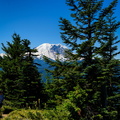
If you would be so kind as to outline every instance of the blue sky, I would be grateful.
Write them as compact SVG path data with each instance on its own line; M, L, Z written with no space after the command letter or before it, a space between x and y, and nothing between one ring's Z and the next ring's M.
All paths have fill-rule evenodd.
M5 44L5 46L7 41L11 42L13 33L16 33L20 35L22 39L27 39L31 41L31 48L37 47L39 45L45 43L57 44L59 43L64 45L61 38L60 37L60 30L58 24L59 26L59 18L61 17L65 18L69 20L71 19L70 14L69 7L65 4L65 0L0 0L0 53L4 52L1 49L1 43L3 43ZM117 20L119 20L120 22L120 15L119 13L120 1L117 6L115 16L116 14ZM112 0L105 0L104 4L105 6L109 4ZM116 34L119 36L120 36L120 29L119 29Z

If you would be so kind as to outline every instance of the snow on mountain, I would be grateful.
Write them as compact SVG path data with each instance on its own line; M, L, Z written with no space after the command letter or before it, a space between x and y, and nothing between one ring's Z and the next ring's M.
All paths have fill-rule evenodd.
M0 53L0 55L2 58L5 54L4 53Z
M63 61L66 60L65 55L65 50L68 49L67 47L60 44L53 44L46 43L42 44L35 48L35 50L36 48L38 52L37 52L33 54L38 55L34 58L37 59L43 60L43 56L45 56L53 60L56 60L57 58ZM0 56L4 57L2 56L6 55L4 53L0 53Z
M45 68L49 68L49 65L43 60L43 56L45 56L51 59L52 60L56 60L57 58L61 60L62 61L66 60L65 55L65 50L68 49L67 47L60 44L53 44L46 43L42 44L35 48L35 50L36 48L38 52L34 53L37 55L34 59L34 62L39 64L42 66L36 66L38 67L38 71L42 74L42 78L45 82L45 78L47 73L45 72ZM3 56L6 54L2 53L1 52L0 56L4 57Z
M53 44L45 43L41 45L40 45L34 49L37 49L38 52L35 54L38 55L36 58L40 59L44 58L42 57L45 56L53 60L56 60L58 58L61 60L65 60L66 59L65 56L65 50L68 49L67 47L60 44Z
M67 47L60 44L53 44L45 43L41 45L40 45L34 49L37 49L38 53L37 51L36 55L39 55L35 57L34 62L39 64L42 66L38 66L38 70L42 75L42 80L45 81L46 81L46 76L47 74L45 70L46 68L49 69L50 69L48 64L43 60L43 56L45 56L53 60L56 60L58 58L62 61L66 60L65 55L65 50L68 49ZM53 69L52 67L51 69Z

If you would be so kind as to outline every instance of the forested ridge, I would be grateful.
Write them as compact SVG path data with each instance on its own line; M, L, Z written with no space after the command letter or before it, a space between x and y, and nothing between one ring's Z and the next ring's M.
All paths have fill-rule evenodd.
M15 113L21 118L27 118L35 120L41 119L56 120L120 120L120 60L115 57L120 53L118 46L120 41L116 34L117 29L120 27L120 22L116 20L115 12L115 8L119 0L113 0L108 6L103 8L104 0L66 0L66 5L70 6L69 7L71 12L72 22L64 18L60 18L59 25L61 32L61 37L63 41L69 48L69 50L66 50L66 60L61 62L58 58L54 61L44 56L45 62L49 64L49 66L55 69L45 69L49 76L46 76L46 82L43 82L41 79L42 74L38 72L37 66L40 65L34 62L34 57L36 50L30 48L30 41L26 39L21 39L18 34L14 33L12 37L13 39L12 43L8 42L6 47L3 43L2 48L6 55L0 58L0 66L2 69L0 72L0 88L3 92L5 96L5 99L3 104L4 112L6 109L11 112L9 118L13 119ZM27 109L28 114L25 115L22 113L19 114L19 110L23 109ZM32 109L33 110L37 110L35 114L28 111ZM13 110L18 110L16 112Z

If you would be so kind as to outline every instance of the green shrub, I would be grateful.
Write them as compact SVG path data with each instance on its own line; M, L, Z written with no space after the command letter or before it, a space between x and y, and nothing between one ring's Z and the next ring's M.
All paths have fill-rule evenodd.
M45 119L46 117L46 120L69 120L68 113L65 111L60 111L55 109L53 110L49 110L45 113L44 114Z
M48 110L44 111L44 117L48 120L73 120L71 119L70 118L70 112L65 108L63 104L56 106L56 108L52 110Z
M3 120L45 120L41 111L39 110L30 110L32 109L26 110L22 109L20 110L16 110L11 112L7 117L3 118Z

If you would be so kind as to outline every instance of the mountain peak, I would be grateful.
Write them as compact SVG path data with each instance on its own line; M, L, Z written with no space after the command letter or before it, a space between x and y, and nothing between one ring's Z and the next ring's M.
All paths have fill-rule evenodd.
M36 54L38 55L37 58L42 59L43 56L45 56L49 58L54 60L58 58L61 60L65 60L65 56L64 58L65 54L65 50L68 49L67 47L60 44L53 44L45 43L43 44L42 44L35 48L35 50L36 48L38 52Z

